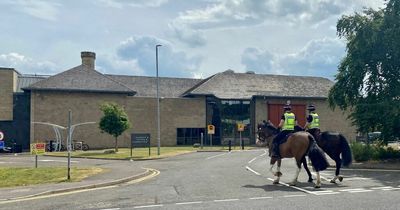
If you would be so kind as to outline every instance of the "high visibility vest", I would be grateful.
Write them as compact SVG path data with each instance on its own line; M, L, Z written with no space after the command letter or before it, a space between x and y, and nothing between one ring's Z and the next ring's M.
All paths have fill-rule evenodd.
M310 113L311 117L312 115L312 120L309 127L311 128L309 129L318 128L320 127L319 117L318 114L314 113Z
M284 113L284 119L285 117L284 124L282 127L282 130L294 130L295 124L295 115L292 113Z

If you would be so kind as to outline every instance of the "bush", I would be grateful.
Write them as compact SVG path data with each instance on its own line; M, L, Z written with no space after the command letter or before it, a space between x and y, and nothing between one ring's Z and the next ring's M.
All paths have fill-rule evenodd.
M390 147L385 147L380 144L375 145L371 145L354 142L351 144L351 148L353 153L354 160L358 161L377 160L396 159L400 159L400 151L394 149Z
M371 159L372 155L372 149L370 145L366 145L361 143L355 142L354 142L350 144L352 151L354 159L354 160L359 161L366 161Z
M201 145L198 143L194 143L196 144L193 144L194 149L195 148L199 148Z

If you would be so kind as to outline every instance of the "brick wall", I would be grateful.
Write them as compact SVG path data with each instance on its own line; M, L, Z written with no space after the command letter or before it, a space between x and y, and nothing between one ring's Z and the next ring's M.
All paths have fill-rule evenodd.
M156 98L143 98L114 94L90 93L45 92L41 91L34 91L31 95L31 118L33 122L47 122L61 125L66 127L68 116L68 110L71 109L72 113L73 124L93 121L97 123L93 125L84 125L76 128L73 139L82 140L89 144L90 148L111 148L114 144L113 137L108 134L101 132L97 125L103 113L99 109L100 104L107 102L114 102L124 107L132 124L132 128L129 129L120 136L118 141L120 147L128 147L130 144L130 135L132 132L139 133L150 133L153 146L157 144L156 103ZM205 123L205 112L204 99L188 99L184 98L174 99L167 98L161 100L160 104L161 142L161 146L169 146L176 145L176 128L181 127L204 127ZM55 135L52 127L38 124L31 125L31 142L54 139ZM63 133L64 142L66 133Z
M6 68L0 68L0 121L12 121L13 119L13 95L16 90L17 80L17 74L14 69Z

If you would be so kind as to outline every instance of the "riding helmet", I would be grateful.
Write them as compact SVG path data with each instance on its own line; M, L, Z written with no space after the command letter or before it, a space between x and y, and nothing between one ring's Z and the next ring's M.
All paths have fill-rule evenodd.
M307 110L311 111L315 111L315 106L313 105L308 105Z
M291 110L291 105L289 104L285 104L283 108L285 109L283 110Z

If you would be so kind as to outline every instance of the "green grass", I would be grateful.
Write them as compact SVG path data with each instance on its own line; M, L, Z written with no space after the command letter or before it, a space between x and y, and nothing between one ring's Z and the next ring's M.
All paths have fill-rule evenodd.
M160 156L157 155L157 147L151 147L151 153L149 157L149 148L136 148L132 150L132 159L137 160L144 159L148 159L168 157L174 156L182 154L204 150L208 151L212 150L213 151L227 151L228 147L219 146L211 147L204 147L203 149L197 148L192 147L194 146L178 146L174 147L160 147ZM113 149L98 150L82 151L76 151L71 153L71 157L87 157L94 158L117 159L131 159L131 154L129 148L119 148L119 152L115 153L106 154L105 152ZM46 153L46 155L55 156L67 156L67 152L52 152L50 153ZM232 148L233 149L239 150L239 146ZM245 147L245 149L254 148L252 147Z
M10 187L32 185L39 184L54 183L67 182L67 167L41 167L37 168L19 167L0 167L0 187ZM80 168L72 167L71 170L71 180L69 181L75 182L80 181L85 178L105 171L103 169L95 167L85 168Z

